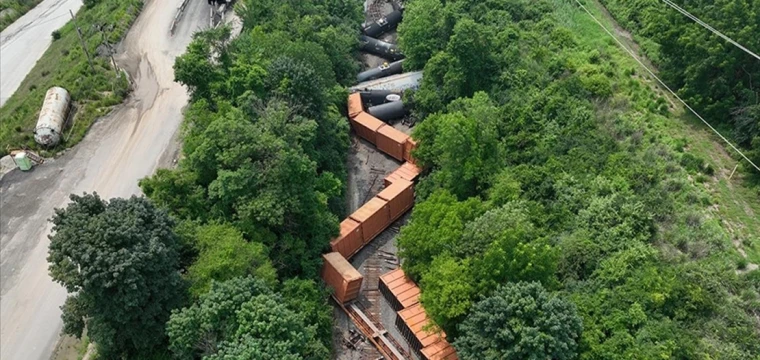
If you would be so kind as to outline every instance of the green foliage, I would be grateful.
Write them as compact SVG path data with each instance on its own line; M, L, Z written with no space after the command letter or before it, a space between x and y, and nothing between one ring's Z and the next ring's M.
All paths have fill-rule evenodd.
M287 306L280 294L274 292L262 282L249 278L235 278L219 283L213 283L209 292L201 296L196 303L173 313L167 325L167 330L170 340L170 348L177 359L222 359L235 358L258 359L322 359L329 355L329 351L315 340L315 327L307 325L304 320L304 314L300 314Z
M271 287L276 283L276 274L267 254L266 249L261 242L247 242L239 231L229 224L210 224L194 229L194 242L199 254L196 260L188 269L188 278L192 284L190 291L193 295L198 296L207 292L212 280L223 281L233 278L250 275Z
M760 136L756 136L752 141L752 145L751 150L748 155L755 165L760 164ZM755 183L760 183L760 172L753 172L749 165L744 165L749 169L749 173L752 174L751 176Z
M319 264L319 255L337 229L337 217L328 210L328 199L341 196L340 180L327 171L321 173L307 151L316 153L315 136L319 125L314 121L295 114L281 101L272 101L251 118L240 110L226 106L218 113L213 115L205 130L188 136L189 147L184 148L186 156L176 171L164 171L142 182L144 193L160 205L171 209L174 214L200 220L231 221L250 240L260 242L269 247L274 266L284 275L304 274L315 275Z
M406 96L414 101L415 137L421 142L415 156L428 170L415 189L418 200L409 223L402 228L398 243L404 270L421 285L421 298L431 319L446 331L463 358L563 358L602 359L703 358L750 359L758 357L756 322L758 291L737 275L737 256L731 239L751 239L755 223L756 203L747 189L714 175L730 171L735 162L717 153L714 142L671 115L666 100L632 69L636 64L579 8L567 1L547 0L430 1L418 0L407 3L408 15L399 29L401 45L416 69L425 69L421 88ZM523 281L535 282L548 289L559 291L576 306L584 326L573 333L573 351L547 355L543 352L519 353L530 348L502 344L494 340L511 334L500 326L525 327L490 314L477 317L483 321L495 318L493 330L481 323L467 325L479 301L493 297L497 288ZM751 131L756 108L742 107L740 123ZM629 7L632 12L662 4L648 0ZM756 246L744 245L748 263L756 263ZM669 31L647 19L648 31ZM703 87L721 87L728 82L716 81ZM476 77L469 64L480 69Z
M115 199L107 202L92 193L81 196L71 195L72 202L64 209L57 209L52 219L53 227L48 259L51 277L66 288L70 295L63 307L64 332L80 338L86 324L88 336L97 344L99 354L107 358L132 358L149 355L165 340L163 328L171 309L182 304L184 285L179 275L178 241L172 230L172 223L165 213L157 209L145 198Z
M581 319L576 313L575 305L546 292L540 284L520 282L499 287L493 295L475 304L465 320L459 327L460 335L455 342L459 357L465 360L474 359L536 359L573 359L577 356L578 342L582 329Z
M460 99L450 105L450 112L445 114L436 114L429 117L414 130L414 136L420 143L416 153L416 158L422 166L431 167L440 169L429 180L437 186L446 188L461 199L480 194L487 186L495 171L501 168L504 163L505 152L498 142L499 132L497 127L499 116L498 110L486 94L481 92L476 94L472 99Z
M409 224L402 228L398 241L401 257L409 260L402 265L407 275L418 280L436 256L443 253L452 253L459 245L466 222L476 219L483 212L481 202L477 199L473 198L460 202L452 195L445 191L440 191L431 195L427 200L416 205Z
M459 97L471 97L475 92L489 89L493 77L488 75L497 71L495 56L491 53L494 46L494 35L490 27L479 24L467 17L456 22L452 34L444 51L437 52L424 67L424 75L421 88L415 97L420 111L431 113L442 110L442 105ZM485 93L474 97L473 102L488 102L488 97ZM480 104L471 104L474 108Z
M441 0L420 0L409 3L405 10L405 20L398 26L399 44L404 50L406 58L404 67L411 70L421 70L432 56L444 48L452 30L453 22L451 10L447 8Z
M73 23L69 22L57 31L60 38L53 42L22 82L14 94L10 96L0 110L0 156L5 155L8 149L27 147L41 152L46 156L52 156L54 152L70 147L79 142L95 120L104 115L114 106L121 103L129 92L129 81L124 74L115 75L109 58L96 56L93 59L95 71L91 71ZM77 14L77 22L82 31L86 45L92 55L104 39L99 27L112 29L106 41L112 44L118 43L140 12L143 2L139 0L99 0L94 2L92 7L83 6ZM66 88L72 96L72 100L78 108L67 134L59 145L51 149L43 149L33 140L33 132L46 91L52 86L60 86ZM36 5L38 1L10 0L30 6ZM0 28L5 24L6 17L0 20ZM0 7L5 6L7 1L0 2Z
M332 340L332 315L327 293L317 278L321 254L338 231L338 216L343 210L344 181L346 177L345 156L348 149L348 125L339 109L345 108L346 93L341 84L352 82L360 65L353 56L358 44L358 25L363 18L360 3L344 0L284 2L240 0L234 8L245 24L242 34L231 40L229 28L221 27L197 33L185 54L177 58L174 67L176 80L187 86L192 98L182 128L183 156L175 170L161 170L139 183L146 195L181 221L177 229L183 246L182 261L196 302L173 314L167 326L172 354L181 359L328 359Z
M293 38L314 43L320 47L314 56L323 53L327 55L331 64L324 68L314 68L318 70L326 70L331 69L337 76L337 80L340 84L350 85L359 69L359 65L354 56L358 47L359 24L363 21L364 17L361 4L351 0L334 0L322 1L308 0L295 2L289 1L285 2L272 0L261 1L257 0L242 0L235 5L236 13L242 18L244 27L248 29L257 28L267 33L276 33L287 32Z
M83 0L83 5L88 8L91 8L101 2L101 0Z
M604 4L621 24L641 39L658 45L646 48L647 54L654 58L662 76L692 106L705 117L720 124L728 124L733 130L734 138L743 145L750 146L752 139L760 134L757 91L753 83L760 75L760 66L755 58L717 36L663 3L656 1L602 0ZM716 1L694 1L682 6L688 11L749 49L760 49L760 39L756 35L760 28L756 15L760 10L760 5L754 0L720 0Z
M446 255L435 257L429 268L423 275L420 282L421 292L420 300L424 307L428 316L451 337L456 335L456 325L463 319L472 305L476 287L471 282L472 277L470 264L468 260L460 261Z
M328 303L329 297L326 289L321 284L321 280L308 280L297 278L292 278L283 282L281 292L286 305L296 313L301 314L304 318L305 324L311 327L315 332L311 339L310 337L308 346L313 349L311 352L317 354L323 351L319 348L331 348L333 332L333 307Z

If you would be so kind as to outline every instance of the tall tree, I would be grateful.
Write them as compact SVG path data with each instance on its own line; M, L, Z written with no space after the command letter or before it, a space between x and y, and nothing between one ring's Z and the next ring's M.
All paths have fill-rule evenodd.
M448 15L453 15L440 0L420 0L411 2L406 6L404 21L398 26L399 44L406 57L404 66L414 70L422 69L430 58L444 48L453 27L453 23Z
M420 301L423 305L428 316L451 337L456 335L456 325L461 322L471 307L476 292L468 259L459 261L447 255L442 255L434 259L429 268L422 276L420 283L421 291Z
M459 327L460 336L455 340L454 344L461 359L466 360L474 359L493 360L543 360L547 359L566 360L575 358L577 354L577 345L582 329L581 319L576 313L574 305L548 293L539 283L529 283L522 282L504 285L496 290L495 294L475 304L467 317Z
M418 279L426 272L434 257L446 253L453 253L459 246L465 224L481 215L483 211L483 205L476 197L460 202L447 191L437 191L424 201L418 204L415 208L409 224L402 228L398 242L401 256L408 261L403 262L404 271L413 278Z
M499 141L499 125L500 112L486 93L478 92L471 98L458 99L449 105L450 112L446 114L436 114L429 117L415 128L414 136L421 142L415 157L424 165L439 169L430 178L437 185L448 190L461 199L477 195L484 191L495 172L503 166L506 155Z
M167 330L170 340L170 349L178 359L316 359L323 359L329 356L329 351L316 337L316 326L308 324L305 320L308 314L297 313L289 307L284 299L259 280L249 278L236 278L220 283L213 283L209 292L201 296L199 300L191 306L175 312L167 324Z
M72 202L64 209L57 209L51 221L54 225L48 256L51 277L64 286L70 294L63 308L64 332L79 337L86 326L88 335L97 345L100 356L111 359L131 359L150 354L165 340L164 325L172 309L180 305L183 298L184 286L178 272L179 260L177 239L172 230L172 222L164 212L155 208L147 199L133 196L129 199L113 199L107 203L96 194L84 194L83 196L71 195Z

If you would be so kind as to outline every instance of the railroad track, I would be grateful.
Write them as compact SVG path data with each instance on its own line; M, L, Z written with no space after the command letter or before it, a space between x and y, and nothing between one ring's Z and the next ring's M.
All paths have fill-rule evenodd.
M383 6L386 0L369 0L369 5L367 11L368 21L376 21L384 16L383 11Z
M365 337L369 340L385 359L392 360L402 360L413 359L410 355L404 351L398 349L403 349L396 340L392 338L384 328L379 320L369 312L359 300L345 305L341 303L337 299L333 298ZM362 352L363 358L374 358L374 354Z

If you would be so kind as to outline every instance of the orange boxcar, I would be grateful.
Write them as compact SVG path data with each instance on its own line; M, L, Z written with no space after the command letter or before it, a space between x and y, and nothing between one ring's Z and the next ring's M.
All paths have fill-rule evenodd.
M398 168L384 179L384 184L386 187L399 179L414 182L417 178L421 172L421 169L417 166L409 162L406 162Z
M403 162L406 143L409 138L409 136L391 126L386 125L377 130L376 141L377 148L394 158Z
M364 111L363 107L360 93L353 93L348 96L348 117L353 118L360 114L360 113Z
M351 123L353 128L357 135L363 138L373 144L376 144L376 138L378 129L379 129L385 125L383 122L365 112L361 112L353 118L352 117Z
M405 144L404 155L403 159L413 164L415 163L415 161L411 154L413 150L417 148L417 142L410 137Z
M414 205L414 190L412 182L401 179L395 181L376 196L387 201L389 206L391 222L396 220Z
M361 230L361 224L349 218L347 218L340 223L340 232L339 236L333 239L330 243L332 251L338 252L347 259L348 259L362 247L364 243Z
M323 260L322 277L327 285L333 289L335 298L340 302L344 303L354 299L358 296L363 279L362 275L339 253L333 252L323 255Z
M457 357L456 350L446 341L439 341L421 350L422 357L427 360L458 360L458 355Z
M402 269L399 268L382 275L379 279L378 288L394 310L398 311L419 303L420 290L414 282L406 276Z
M374 197L355 212L349 216L350 218L360 223L362 231L362 237L365 244L369 242L390 225L390 210L387 201Z
M411 347L424 359L421 350L439 342L446 342L446 334L442 331L435 332L425 329L430 322L421 304L417 304L408 308L402 310L397 313L396 325Z

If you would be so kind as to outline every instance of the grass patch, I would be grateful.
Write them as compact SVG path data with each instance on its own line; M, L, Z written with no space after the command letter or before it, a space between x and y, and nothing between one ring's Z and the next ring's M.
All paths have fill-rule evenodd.
M77 15L78 24L82 30L87 48L93 56L95 71L91 71L72 22L67 24L58 31L60 37L55 40L27 76L13 95L0 110L0 156L6 155L8 149L25 146L40 151L45 155L50 155L57 151L75 144L80 141L95 119L107 113L111 107L122 102L129 90L129 81L123 73L116 75L107 56L98 56L96 50L104 42L115 44L121 40L142 8L142 0L101 0L91 7L83 6ZM51 149L41 149L33 140L33 131L45 93L51 86L61 86L70 92L76 109L72 127L66 129L61 144ZM105 39L99 28L108 30Z
M691 204L684 202L678 212L699 211L708 217L717 219L729 236L731 247L741 247L747 254L747 260L751 263L760 264L760 190L749 185L740 167L729 181L733 168L742 160L698 119L688 112L650 77L642 75L647 72L626 53L586 14L580 10L565 9L557 12L561 22L579 34L576 38L583 47L594 48L616 65L604 72L609 76L616 93L623 93L633 114L644 114L644 136L652 141L668 144L670 148L681 155L680 164L687 170L690 182L699 190L700 198L710 200L707 204L702 201ZM602 14L602 5L595 1L584 1L587 8L609 29L614 32L614 24ZM568 2L557 0L558 7L577 7ZM675 102L675 106L662 106ZM578 58L579 64L585 59ZM577 56L588 56L582 53Z
M43 0L0 0L0 24L0 31L2 31L42 1Z
M89 339L86 335L81 338L79 343L77 347L78 349L78 354L77 359L82 360L83 359L86 353L90 343Z

